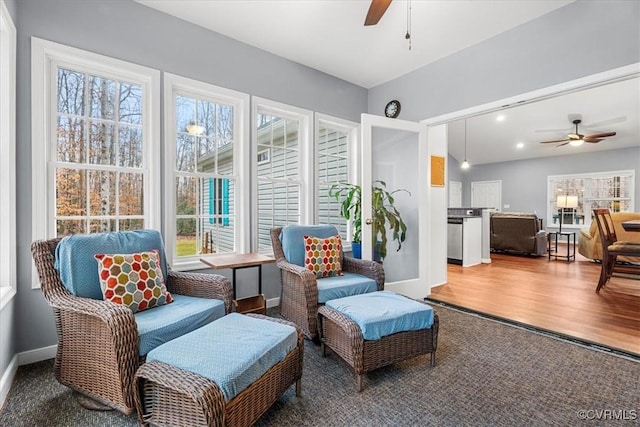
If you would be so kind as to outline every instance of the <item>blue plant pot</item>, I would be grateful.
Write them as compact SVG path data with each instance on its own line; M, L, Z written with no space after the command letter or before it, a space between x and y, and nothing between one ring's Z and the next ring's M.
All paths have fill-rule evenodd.
M359 242L352 242L351 246L352 250L352 254L353 258L360 259L361 259L361 243Z
M357 242L352 242L351 246L352 250L352 254L353 258L360 259L361 259L362 251L361 243ZM382 262L380 254L379 249L381 242L377 242L376 246L374 248L373 256L373 260L377 262Z

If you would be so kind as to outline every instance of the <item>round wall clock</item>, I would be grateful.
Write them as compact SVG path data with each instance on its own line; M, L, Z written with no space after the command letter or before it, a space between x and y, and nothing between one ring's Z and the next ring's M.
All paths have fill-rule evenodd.
M385 116L391 118L397 118L400 112L401 108L400 102L397 100L393 100L389 102L388 102L385 107Z

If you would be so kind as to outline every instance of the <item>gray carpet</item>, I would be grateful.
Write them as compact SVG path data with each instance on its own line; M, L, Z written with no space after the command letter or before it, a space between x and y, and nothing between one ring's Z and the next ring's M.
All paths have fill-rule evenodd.
M436 368L429 368L427 355L368 373L365 391L355 392L355 380L348 366L334 355L322 358L319 347L306 341L302 397L297 398L292 387L257 423L261 426L516 426L640 425L640 365L638 361L598 351L441 306L434 306L441 319ZM55 381L52 372L53 362L49 360L19 368L16 380L0 414L0 426L136 426L136 416L127 417L115 412L93 412L80 408L72 392Z

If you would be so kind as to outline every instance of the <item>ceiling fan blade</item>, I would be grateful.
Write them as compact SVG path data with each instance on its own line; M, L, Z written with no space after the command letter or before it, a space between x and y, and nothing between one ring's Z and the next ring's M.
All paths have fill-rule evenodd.
M562 139L555 140L543 141L539 142L544 144L546 143L550 143L565 142L565 141L569 142L570 140L571 139L564 138Z
M364 25L367 26L376 25L382 17L386 11L390 4L392 0L372 0L365 20Z
M616 134L616 132L608 132L604 133L596 134L585 136L584 138L585 142L589 142L596 139L608 137L617 135Z
M568 142L565 142L562 144L557 145L556 148L564 146L570 143L570 141L566 141Z
M603 139L586 139L585 137L584 142L589 143L597 143L601 141L603 141Z

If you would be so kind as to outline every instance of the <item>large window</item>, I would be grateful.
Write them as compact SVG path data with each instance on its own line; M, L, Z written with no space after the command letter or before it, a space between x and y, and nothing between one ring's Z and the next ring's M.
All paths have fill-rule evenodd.
M591 223L591 214L593 209L600 208L606 208L613 212L634 212L634 188L635 172L630 170L581 174L548 176L548 182L549 210L548 215L550 226L559 226L561 214L563 227L582 227ZM577 207L562 208L557 205L558 196L572 196L577 198Z
M146 68L34 38L32 42L32 86L33 186L33 211L41 214L33 216L34 238L46 238L77 233L89 233L147 228L160 228L159 199L159 170L158 115L159 73Z
M248 170L244 164L247 135L246 122L249 100L247 95L170 74L165 74L165 99L166 167L167 175L165 183L168 190L165 195L166 207L166 242L168 247L173 248L172 265L182 268L202 267L198 260L200 254L241 252L246 250L248 234L242 224L248 219L243 214L248 211L248 204L244 204L247 192L247 179L240 179Z
M270 228L296 223L311 223L313 214L311 194L313 175L311 137L311 112L261 99L254 98L253 162L255 174L255 192L254 203L256 239L254 246L260 252L271 252Z
M15 95L16 79L16 30L4 2L0 2L0 204L4 213L0 216L0 310L16 292L16 220L15 199L16 189L15 166L15 149L16 145L15 134L16 119L15 115L16 107Z
M356 164L357 155L355 151L357 146L359 124L319 114L316 114L315 129L316 129L315 148L316 180L316 218L315 223L330 224L336 226L344 241L349 240L347 221L340 215L341 203L329 194L332 185L340 183L358 183Z

